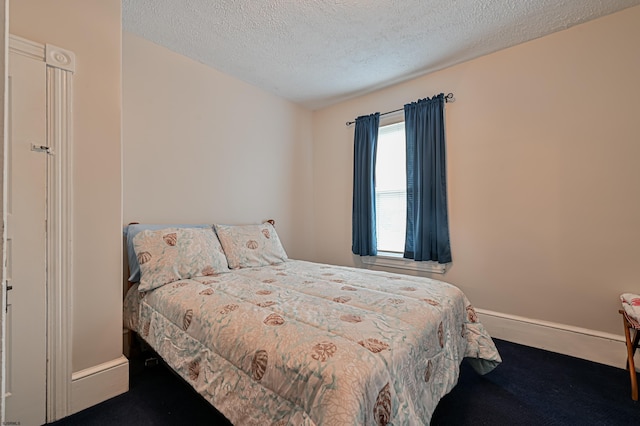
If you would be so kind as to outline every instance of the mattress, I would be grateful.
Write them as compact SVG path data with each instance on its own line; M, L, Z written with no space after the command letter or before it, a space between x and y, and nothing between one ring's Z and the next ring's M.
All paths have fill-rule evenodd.
M281 264L236 270L216 275L177 281L145 293L139 293L134 286L125 300L125 321L179 374L235 425L411 425L428 424L439 400L456 385L461 360L466 357L480 374L490 371L502 361L496 348L464 294L455 286L433 279L299 261L289 260Z

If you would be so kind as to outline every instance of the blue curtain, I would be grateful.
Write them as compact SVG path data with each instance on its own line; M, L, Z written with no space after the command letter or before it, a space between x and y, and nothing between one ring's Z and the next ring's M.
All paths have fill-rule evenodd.
M441 94L430 99L423 99L404 106L406 139L407 187L407 221L404 257L420 261L432 260L441 263L447 263L452 261L449 234L447 204L446 169L444 115L445 96Z
M353 198L352 219L352 252L357 255L368 256L373 256L377 254L376 224L375 195L375 170L379 120L380 114L376 113L371 115L359 117L355 120L354 151Z

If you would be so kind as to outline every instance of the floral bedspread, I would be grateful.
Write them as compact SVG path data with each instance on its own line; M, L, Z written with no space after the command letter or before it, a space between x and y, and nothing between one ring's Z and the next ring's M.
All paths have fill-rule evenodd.
M500 357L490 337L479 322L472 306L457 287L439 281L390 273L289 260L283 264L238 270L213 276L177 281L141 295L137 322L129 318L127 323L137 326L139 334L186 380L235 425L427 425L438 402L457 383L461 359L468 356L479 373L488 372L500 363ZM128 301L125 311L136 311L135 302Z

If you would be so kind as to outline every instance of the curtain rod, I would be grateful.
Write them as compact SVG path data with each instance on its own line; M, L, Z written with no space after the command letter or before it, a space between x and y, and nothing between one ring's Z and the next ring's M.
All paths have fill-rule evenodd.
M448 93L445 97L444 95L445 102L453 102L455 99L453 93ZM396 112L403 111L404 108L394 110L383 113L380 113L380 116L385 116L383 115L391 114ZM346 126L349 126L355 123L355 119L354 121L350 121L346 122Z

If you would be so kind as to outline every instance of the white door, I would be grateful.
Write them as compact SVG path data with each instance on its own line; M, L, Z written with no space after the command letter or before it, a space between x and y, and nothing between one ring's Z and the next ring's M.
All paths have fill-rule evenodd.
M35 150L33 146L46 146L46 66L44 62L11 53L9 59L8 98L8 122L7 221L7 285L12 287L7 296L6 379L6 422L13 422L25 426L45 424L46 418L46 179L47 153Z

